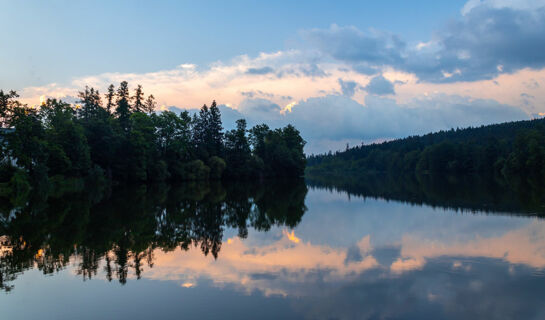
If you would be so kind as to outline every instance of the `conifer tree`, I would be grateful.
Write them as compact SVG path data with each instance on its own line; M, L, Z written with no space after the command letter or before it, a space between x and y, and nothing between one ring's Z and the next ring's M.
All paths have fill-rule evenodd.
M107 113L111 113L114 106L115 88L113 84L110 84L108 88L108 92L105 95L106 101L107 99L106 110L109 112Z
M89 120L91 117L96 116L102 107L101 104L102 104L100 96L99 91L91 87L86 86L84 91L81 91L78 93L79 101L83 106L78 110L78 116L85 120Z
M220 111L217 105L215 99L211 105L208 116L207 131L207 141L208 149L210 156L220 156L222 152L223 136L223 130Z
M228 174L232 176L245 176L248 171L249 162L251 158L251 152L248 139L246 135L247 132L246 127L246 120L240 119L236 121L237 129L226 132L224 142L225 140L225 148L224 152L227 165Z
M198 114L194 114L192 122L193 124L193 143L196 151L199 158L203 159L207 159L209 156L208 150L206 142L207 142L208 119L209 109L205 103L201 108Z
M132 98L133 102L134 100L134 104L133 106L134 112L144 112L144 96L143 89L141 85L137 85L137 87L135 90L135 94Z
M154 97L153 94L150 94L146 100L144 104L144 111L148 113L148 114L152 114L155 110L156 106L156 102Z
M130 100L129 93L128 84L126 81L122 81L117 91L117 106L115 112L121 127L124 131L128 131L130 116L131 114L130 109L129 98Z

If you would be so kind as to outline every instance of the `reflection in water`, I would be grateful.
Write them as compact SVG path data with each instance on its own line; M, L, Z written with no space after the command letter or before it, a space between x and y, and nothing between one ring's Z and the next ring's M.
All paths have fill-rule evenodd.
M492 177L488 178L477 176L435 176L431 175L417 176L412 175L402 176L393 176L380 174L372 175L356 176L358 177L335 177L315 176L307 178L307 183L313 187L344 191L351 195L357 196L388 199L421 205L423 204L466 211L474 211L485 212L519 214L525 215L530 214L545 215L545 185L538 185L533 181L520 180L500 181Z
M115 279L122 283L139 283L143 285L113 294L112 284L102 293L115 302L137 289L136 306L122 310L127 318L177 318L182 312L201 318L218 318L207 308L198 308L201 303L220 306L227 302L234 308L247 311L236 318L254 318L259 311L262 318L360 319L393 318L501 319L505 318L544 319L545 309L541 299L545 296L545 220L514 208L535 208L537 203L525 204L508 195L509 200L491 201L496 196L486 195L488 215L460 215L460 210L477 210L481 205L475 196L464 196L441 202L443 191L413 192L411 203L427 203L431 205L410 205L400 202L360 197L329 189L312 188L309 192L303 181L285 181L280 183L191 185L175 188L160 186L116 190L102 199L85 195L73 195L32 202L22 208L7 208L2 214L0 285L13 297L25 289L22 280L35 268L46 274L59 272L58 279L68 270L71 288L83 280L98 278L100 284ZM96 287L87 286L71 292L93 305ZM28 311L0 300L0 308L28 316ZM41 301L47 298L28 290L23 293L28 301ZM387 198L407 201L402 193L390 192ZM108 317L95 307L90 319ZM496 215L495 210L515 213L515 215ZM35 277L41 286L55 288ZM221 317L235 317L234 313L224 313ZM162 301L152 305L156 295ZM175 292L167 284L176 284ZM374 190L387 190L385 185ZM468 194L458 190L457 196Z
M2 213L2 222L0 232L3 236L0 255L0 288L9 291L14 287L8 284L21 272L34 267L46 274L53 273L67 266L71 258L78 262L76 271L84 280L94 278L99 270L99 261L104 259L106 276L109 281L115 278L122 284L126 283L130 268L140 279L144 267L152 268L154 261L154 252L157 247L162 252L170 252L179 247L185 252L195 245L206 256L210 254L216 259L222 246L224 228L234 228L238 230L238 236L245 239L248 235L248 226L264 232L277 224L291 228L296 226L306 210L304 201L307 189L303 181L281 181L276 183L258 184L236 184L225 187L218 183L201 185L191 184L174 188L160 186L129 188L118 190L111 196L99 201L84 194L66 195L58 198L36 199L21 208L10 208Z

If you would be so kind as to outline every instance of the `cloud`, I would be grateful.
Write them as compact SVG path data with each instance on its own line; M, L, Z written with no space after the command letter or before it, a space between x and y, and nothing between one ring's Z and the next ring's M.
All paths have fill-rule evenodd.
M468 13L475 8L483 7L500 9L501 8L509 8L523 10L530 10L540 8L545 6L545 0L519 0L515 1L509 0L469 0L464 6L460 12L464 15Z
M269 74L274 72L274 69L270 67L266 66L268 67L254 68L249 68L246 72L246 74L259 75Z
M350 98L350 87L345 95L329 95L322 97L313 97L291 104L291 111L283 112L281 106L269 100L260 98L246 99L241 102L237 110L222 105L222 115L226 127L232 125L239 117L247 118L249 126L265 122L273 128L291 124L295 125L308 143L305 151L312 153L334 150L344 147L348 142L352 145L364 142L373 142L450 129L529 119L529 115L519 108L499 103L493 100L475 99L453 95L436 94L413 99L407 103L401 105L391 98L386 98L379 95L367 95L364 105Z
M535 6L505 6L506 1L487 1L476 6L473 2L459 19L452 21L436 32L431 41L419 43L415 46L409 45L398 36L390 33L373 30L365 32L351 26L343 27L334 24L329 29L312 29L301 33L308 46L315 48L333 59L349 64L354 71L369 75L387 67L415 74L421 81L438 82L474 81L484 79L491 79L502 73L512 73L525 68L541 69L545 67L545 40L545 7L539 5L544 1L531 1ZM489 2L497 5L488 5Z
M323 52L330 55L337 60L345 61L356 64L363 70L371 70L372 66L385 64L394 65L400 65L403 61L402 52L406 49L406 44L398 36L388 33L373 30L366 33L354 27L342 27L334 24L328 29L313 29L305 31L301 33L303 39Z
M233 285L247 292L258 290L262 291L266 296L275 295L305 295L309 293L304 283L313 277L313 270L323 270L324 282L329 283L350 279L363 272L378 267L377 261L369 254L370 248L369 237L364 237L355 245L361 258L356 261L346 261L347 255L347 250L324 245L311 244L296 236L294 231L282 230L281 237L268 244L260 246L252 246L247 242L237 238L230 238L222 244L221 258L216 260L203 256L200 250L193 247L186 251L178 250L166 253L159 249L154 252L154 267L144 272L144 277L151 279L177 281L184 283L191 283L194 287L199 285L199 279L208 278L212 280L215 286Z
M358 84L354 81L345 81L341 79L338 80L341 87L342 94L349 97L353 97L355 93L356 88L358 88Z
M222 104L218 106L220 112L223 126L225 130L229 130L237 128L236 127L236 121L245 117L244 116L243 114L237 110L233 109L228 106Z
M239 105L237 110L243 115L247 118L249 124L253 125L264 122L267 123L274 123L282 118L281 112L282 108L277 104L269 100L260 98L256 98L252 99L246 99L242 101Z
M304 65L299 68L300 72L305 76L310 77L326 77L328 74L317 65L318 64L312 63L314 64Z
M381 75L379 75L372 78L368 85L364 87L364 90L371 94L379 95L383 95L394 94L394 87L392 83Z
M324 152L323 140L329 140L330 148L341 147L350 142L372 141L405 137L409 135L423 134L431 131L448 130L452 128L476 126L509 121L528 119L528 114L516 107L500 104L492 100L474 100L458 96L439 95L416 99L407 104L398 104L395 100L373 95L367 96L365 106L346 96L331 95L324 97L307 99L299 102L292 108L292 112L286 114L285 122L293 123L301 132L304 139L308 140L307 152Z
M536 69L545 67L545 56L541 54L545 49L545 44L543 40L545 36L545 8L541 8L531 11L527 11L510 8L493 8L486 6L480 6L472 9L458 21L454 21L438 34L438 44L441 49L433 53L435 58L430 55L423 57L416 56L408 61L405 69L415 72L422 80L433 81L471 81L481 79L490 79L504 72L511 73L524 68L532 68ZM452 73L452 77L447 78L438 72ZM430 62L422 64L421 58L429 58Z
M526 5L508 5L505 0L473 2L464 13L441 29L430 39L410 43L391 33L374 30L362 31L354 27L333 25L325 29L312 29L301 32L301 45L296 49L264 53L251 57L246 55L200 67L190 64L183 64L171 69L145 73L105 73L75 78L69 83L26 88L20 92L25 103L37 104L40 96L63 98L72 102L78 91L88 85L98 88L103 94L109 84L128 80L132 90L136 84L142 84L146 94L153 93L162 109L177 110L197 108L215 99L221 107L226 128L232 128L235 120L245 116L250 126L264 122L275 128L291 123L298 127L307 141L307 152L321 152L364 142L374 142L446 129L525 119L545 112L545 92L542 88L545 81L545 34L545 12L538 1L524 1Z
M543 221L529 219L519 220L497 217L484 217L495 222L486 230L482 229L483 217L472 216L460 221L460 217L443 212L442 218L431 208L409 208L390 202L386 207L378 206L372 200L366 207L366 217L361 219L361 203L353 203L354 214L364 226L355 233L357 237L344 244L335 243L330 233L328 237L316 236L316 229L301 224L294 232L273 227L268 236L251 232L246 239L230 238L223 242L220 258L205 257L198 248L192 247L186 251L176 250L166 253L158 249L154 253L154 267L143 272L143 278L173 282L182 285L188 283L197 288L219 287L224 291L253 293L257 291L268 297L278 295L293 302L293 306L310 318L329 318L333 316L344 318L370 318L374 317L393 318L400 314L434 314L436 318L470 318L476 314L493 314L492 318L512 317L526 311L529 318L538 318L544 309L540 301L544 278L534 276L545 267L544 244L542 240L545 235ZM347 214L335 220L342 231L354 228L353 215ZM321 213L318 208L323 198L321 193L313 195L320 199L315 205L314 222L329 231L332 227L315 217ZM407 217L407 210L414 214L410 222L393 219L375 219L375 215L384 218L385 213ZM443 228L430 228L430 224L444 225L451 218L455 220L449 233ZM381 262L376 255L382 250L390 250L388 261ZM521 289L521 283L525 283L522 297L513 300L512 290ZM337 201L333 206L325 209L322 214L331 217L331 208L340 206ZM386 243L378 244L383 233L387 234ZM390 232L396 233L401 239L389 237ZM346 239L346 233L338 232L340 238ZM311 234L317 238L313 242L308 238ZM366 227L372 230L369 235L364 231ZM400 247L392 251L392 244ZM459 308L461 300L465 307Z

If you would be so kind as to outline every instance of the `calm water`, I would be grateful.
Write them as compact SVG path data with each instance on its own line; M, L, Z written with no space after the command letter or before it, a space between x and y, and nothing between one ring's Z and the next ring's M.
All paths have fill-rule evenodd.
M501 207L488 206L487 212L465 210L450 203L442 207L435 201L432 206L351 195L344 192L306 186L302 181L260 185L193 185L182 188L142 187L114 191L108 195L86 193L33 199L26 205L14 207L4 203L0 217L3 244L0 251L0 319L172 319L187 318L210 319L443 319L545 319L545 220L525 211L508 213Z

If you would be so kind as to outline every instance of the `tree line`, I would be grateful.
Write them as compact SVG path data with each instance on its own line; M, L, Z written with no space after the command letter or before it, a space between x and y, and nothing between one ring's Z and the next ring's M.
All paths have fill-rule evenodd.
M257 178L264 177L294 177L303 175L306 161L303 149L305 143L297 129L291 125L274 130L263 124L248 129L245 119L237 120L235 130L224 131L220 111L215 101L209 107L205 105L192 116L186 111L177 114L169 111L156 112L156 102L153 95L145 96L142 86L138 85L131 94L127 81L122 81L117 88L111 84L103 97L96 89L87 87L78 94L79 101L74 105L55 99L47 99L38 107L32 108L19 102L17 93L0 91L1 158L0 179L4 184L11 182L12 188L23 188L27 179L31 184L42 182L50 177L83 177L94 175L117 181L166 181Z
M466 176L471 175L489 178L513 180L527 179L540 184L545 180L545 119L535 119L532 120L512 122L471 128L442 131L421 136L414 136L378 144L362 145L337 152L310 156L308 162L307 175L312 176L347 177L362 177L369 174L384 173L396 175L447 175Z

